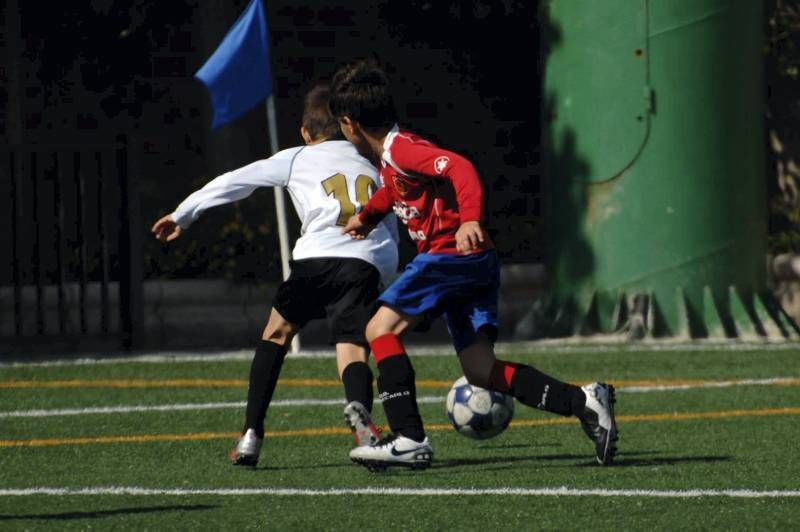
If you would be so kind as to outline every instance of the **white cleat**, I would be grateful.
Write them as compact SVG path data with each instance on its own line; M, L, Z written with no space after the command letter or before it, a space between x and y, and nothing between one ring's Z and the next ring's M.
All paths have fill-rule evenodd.
M344 415L345 421L352 431L355 440L356 446L374 445L378 443L380 439L380 432L372 421L369 413L362 403L356 401L352 401L344 408Z
M613 461L617 451L616 444L618 436L614 412L615 394L614 387L605 383L597 382L582 387L586 400L584 411L579 417L583 430L595 444L597 461L603 465L610 465Z
M261 448L263 443L263 438L258 437L254 429L250 428L243 434L235 448L231 450L230 457L233 465L255 466L258 462Z
M371 471L377 472L382 471L391 466L402 466L414 469L425 469L430 466L433 455L433 450L427 437L421 443L401 435L391 435L375 445L356 447L350 451L350 457L353 462L363 465Z

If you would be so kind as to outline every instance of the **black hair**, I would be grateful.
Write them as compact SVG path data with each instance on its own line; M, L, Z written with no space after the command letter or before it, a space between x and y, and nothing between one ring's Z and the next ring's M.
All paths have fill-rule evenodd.
M391 128L397 121L397 114L388 79L383 69L374 60L360 60L341 67L335 74L331 82L331 91L329 103L331 114L337 119L346 116L367 129Z

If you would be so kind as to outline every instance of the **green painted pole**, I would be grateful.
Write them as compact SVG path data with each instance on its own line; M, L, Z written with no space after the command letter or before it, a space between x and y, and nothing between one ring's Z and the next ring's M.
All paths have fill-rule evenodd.
M553 336L627 331L632 337L797 337L797 328L766 293L766 206L763 145L762 2L750 0L549 0L543 4L542 20L545 51L544 112L546 257L552 297L546 334Z

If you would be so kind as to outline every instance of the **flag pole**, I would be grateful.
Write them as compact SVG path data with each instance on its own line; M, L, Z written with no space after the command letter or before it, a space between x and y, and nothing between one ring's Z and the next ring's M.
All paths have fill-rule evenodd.
M266 97L266 109L271 155L275 155L279 150L275 106L272 90L272 80L269 56L269 40L267 24L262 0L250 0L249 4L222 40L212 55L194 75L205 84L209 91L214 109L213 129L234 119L255 106ZM285 198L282 187L274 187L276 212L283 279L287 279L290 273L289 262L289 242L286 218ZM293 354L299 350L299 339L296 334L290 347Z
M290 254L289 247L289 241L286 217L285 196L282 187L274 187L275 207L278 229L279 243L281 259L282 277L284 281L290 276L289 258ZM266 100L266 111L271 155L275 155L279 150L276 115L274 99L274 95L270 94ZM291 343L291 353L297 353L300 349L300 345L299 334L296 334Z

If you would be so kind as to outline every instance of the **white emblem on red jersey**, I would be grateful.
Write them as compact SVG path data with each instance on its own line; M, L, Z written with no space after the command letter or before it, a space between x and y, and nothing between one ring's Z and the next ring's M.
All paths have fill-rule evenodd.
M420 218L420 214L417 208L406 204L401 202L395 202L393 209L398 218L405 224L408 224L408 221L412 219Z
M442 174L446 167L449 162L449 158L446 156L439 156L434 162L434 169L437 174Z

